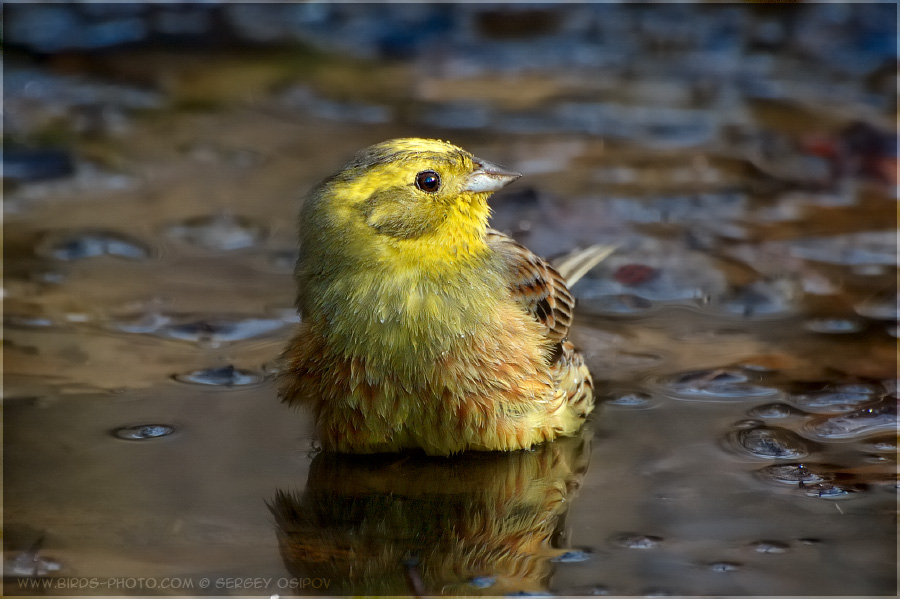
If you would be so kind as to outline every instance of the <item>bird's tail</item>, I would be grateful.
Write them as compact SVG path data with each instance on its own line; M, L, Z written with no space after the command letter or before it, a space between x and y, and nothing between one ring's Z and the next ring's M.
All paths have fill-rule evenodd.
M596 244L584 249L571 252L553 261L553 265L566 281L566 285L570 288L592 268L610 255L617 249L619 245L604 245Z

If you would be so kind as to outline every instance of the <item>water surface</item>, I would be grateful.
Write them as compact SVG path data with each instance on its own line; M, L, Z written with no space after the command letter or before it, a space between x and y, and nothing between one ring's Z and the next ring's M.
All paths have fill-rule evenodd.
M74 21L75 38L42 36L23 26L40 11L8 10L4 78L4 518L6 593L37 593L30 581L51 581L47 592L83 594L333 594L892 595L896 592L897 324L895 14L878 6L734 7L438 7L292 6L83 10L60 6L40 9ZM572 337L593 371L599 406L580 435L525 452L432 459L414 455L360 458L319 453L309 415L278 404L272 378L293 325L295 218L304 193L360 147L395 136L440 136L525 175L493 199L493 225L545 256L596 243L619 248L573 289L579 301ZM126 588L62 589L58 581L80 578L157 580ZM164 577L183 586L161 588Z

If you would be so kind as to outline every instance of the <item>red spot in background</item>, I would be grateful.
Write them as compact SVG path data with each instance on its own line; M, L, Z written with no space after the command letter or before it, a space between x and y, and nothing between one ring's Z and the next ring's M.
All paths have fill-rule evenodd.
M640 264L627 264L618 268L614 274L614 279L621 284L631 286L636 286L656 278L660 274L658 270L648 266Z
M799 145L804 152L824 158L830 162L834 177L861 175L894 185L898 182L897 136L894 132L886 131L857 120L834 134L811 134L801 137Z

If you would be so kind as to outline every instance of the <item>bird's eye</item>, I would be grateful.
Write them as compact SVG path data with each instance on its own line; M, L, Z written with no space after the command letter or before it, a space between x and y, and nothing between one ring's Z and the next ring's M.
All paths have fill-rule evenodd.
M440 177L435 171L427 170L417 174L415 181L417 188L428 193L435 193L440 187L441 182Z

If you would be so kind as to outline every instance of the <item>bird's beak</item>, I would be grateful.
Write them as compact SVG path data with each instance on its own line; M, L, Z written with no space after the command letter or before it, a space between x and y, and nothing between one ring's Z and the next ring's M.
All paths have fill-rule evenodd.
M475 158L476 169L467 177L467 183L463 190L476 193L491 192L497 191L522 176L519 174L487 161Z

